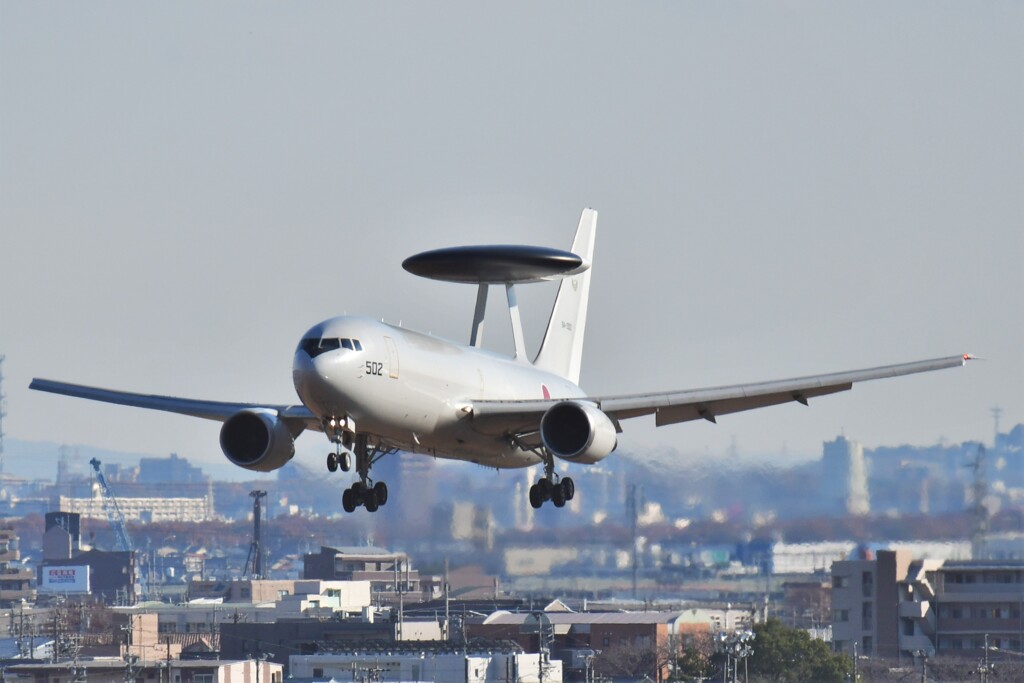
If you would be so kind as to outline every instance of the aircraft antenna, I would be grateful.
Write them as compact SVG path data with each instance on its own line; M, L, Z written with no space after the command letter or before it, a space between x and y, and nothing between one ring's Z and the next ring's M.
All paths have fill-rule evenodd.
M267 496L267 492L262 490L252 490L249 495L254 499L253 506L253 536L246 562L244 573L251 579L264 579L263 549L261 542L261 500Z

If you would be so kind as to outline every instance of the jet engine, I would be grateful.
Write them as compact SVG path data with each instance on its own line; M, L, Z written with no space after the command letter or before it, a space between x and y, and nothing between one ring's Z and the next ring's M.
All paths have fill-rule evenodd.
M246 409L235 414L225 421L220 432L220 444L225 455L234 464L249 470L267 472L279 469L294 457L294 437L287 424L272 412L264 410Z
M588 403L572 401L564 401L554 405L545 412L540 422L540 434L545 447L556 456L574 462L589 464L597 463L611 453L617 446L616 429L609 417L595 406Z

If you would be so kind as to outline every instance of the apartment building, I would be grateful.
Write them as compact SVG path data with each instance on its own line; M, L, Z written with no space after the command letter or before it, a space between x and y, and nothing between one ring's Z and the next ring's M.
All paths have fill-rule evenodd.
M833 647L836 651L896 659L902 656L968 655L977 657L988 647L1001 651L1024 654L1024 561L963 561L924 559L914 560L908 551L879 551L877 557L835 562L832 566Z

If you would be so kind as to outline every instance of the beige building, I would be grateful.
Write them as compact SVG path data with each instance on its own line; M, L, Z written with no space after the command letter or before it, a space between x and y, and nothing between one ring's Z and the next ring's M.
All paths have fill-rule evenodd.
M913 560L909 551L879 551L877 558L836 562L832 566L833 646L837 651L890 658L960 654L974 656L983 654L985 647L1024 654L1024 560L993 561Z
M283 668L281 664L260 660L225 661L221 660L207 660L185 661L176 659L134 663L128 671L129 664L122 659L113 657L79 660L81 678L70 660L52 663L16 664L5 668L5 680L9 683L74 683L85 679L91 683L123 683L127 680L145 681L156 683L280 683L283 679Z
M125 520L147 523L172 521L179 522L202 522L210 520L212 507L207 496L199 497L157 497L129 498L118 496L117 504ZM59 511L76 513L85 518L107 520L102 493L98 484L94 484L92 489L93 495L88 498L76 498L60 495L59 502Z
M35 592L30 585L35 575L32 570L19 566L20 552L18 548L19 540L17 535L10 526L2 526L0 530L0 604L8 605L35 598Z
M322 546L319 553L304 554L303 579L369 582L372 601L376 604L397 604L401 599L410 602L433 600L441 597L441 577L422 577L418 570L412 568L409 556L402 552L394 552L374 547L357 547L337 548Z

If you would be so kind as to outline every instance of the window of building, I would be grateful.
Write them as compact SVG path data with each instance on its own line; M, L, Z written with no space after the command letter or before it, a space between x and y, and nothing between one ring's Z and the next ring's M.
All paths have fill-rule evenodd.
M833 622L849 622L849 610L837 608L833 610Z
M862 640L862 650L864 655L873 655L873 636L864 636Z
M313 668L313 677L316 678L323 678L324 674L322 668Z
M873 574L870 572L862 572L862 593L863 597L873 597Z
M850 577L848 576L833 575L833 588L845 588L849 587L849 581Z
M193 677L193 683L214 683L214 676L210 672L205 674L195 674Z

